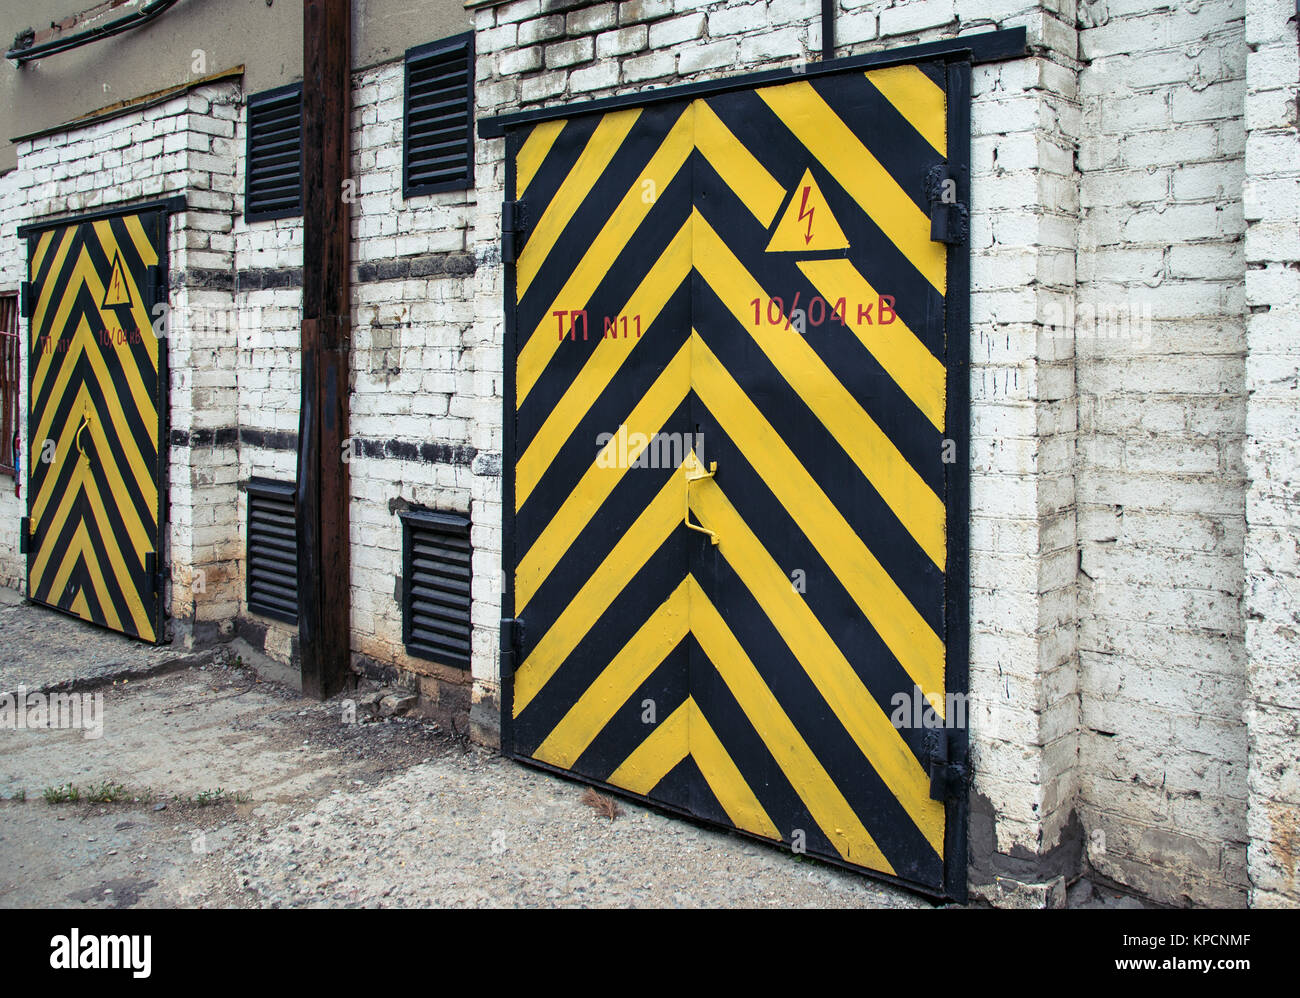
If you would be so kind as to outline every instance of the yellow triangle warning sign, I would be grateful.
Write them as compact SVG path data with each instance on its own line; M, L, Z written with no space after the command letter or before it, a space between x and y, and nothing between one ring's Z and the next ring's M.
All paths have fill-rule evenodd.
M112 272L101 303L102 307L123 305L131 306L131 299L125 273L119 255L115 253L113 261Z
M795 189L767 247L767 252L815 251L849 248L849 243L812 176L810 169L806 169L800 182Z

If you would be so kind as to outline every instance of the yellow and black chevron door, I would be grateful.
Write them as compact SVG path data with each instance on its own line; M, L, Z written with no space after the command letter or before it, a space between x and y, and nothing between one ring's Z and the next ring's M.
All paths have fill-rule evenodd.
M513 185L513 384L507 552L517 648L506 704L507 747L512 754L792 848L951 895L963 889L965 870L948 867L956 764L964 755L964 696L964 644L950 669L952 603L966 584L949 573L949 518L957 465L949 395L949 339L949 245L936 239L966 180L948 153L950 67L936 63L794 79L778 85L540 122L508 133Z
M162 345L154 326L164 264L166 220L164 211L145 211L52 226L29 234L29 387L28 590L30 599L149 642L161 639L162 609L158 572L162 540L160 440L164 416L166 376Z

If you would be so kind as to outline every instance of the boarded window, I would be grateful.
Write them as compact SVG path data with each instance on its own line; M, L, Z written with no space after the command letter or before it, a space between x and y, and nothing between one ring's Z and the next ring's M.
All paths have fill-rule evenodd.
M474 58L472 34L467 33L408 50L406 56L403 177L403 192L405 197L448 190L467 189L473 186L473 84Z
M245 217L249 220L263 220L300 215L302 210L301 97L301 84L296 84L250 96L248 102Z

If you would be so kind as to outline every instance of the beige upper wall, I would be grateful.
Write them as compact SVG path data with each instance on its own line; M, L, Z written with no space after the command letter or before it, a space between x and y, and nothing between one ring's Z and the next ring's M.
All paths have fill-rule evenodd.
M174 7L143 27L21 66L0 59L0 173L17 165L12 137L55 126L102 107L167 88L230 67L244 64L246 91L256 92L302 79L302 0L182 0ZM353 65L360 67L397 58L411 46L471 30L472 21L461 0L353 0ZM5 0L0 5L0 42L7 51L16 35L29 27L39 31L52 23L97 6L94 0ZM134 9L128 4L95 23L120 17ZM195 72L195 50L203 51L205 67Z

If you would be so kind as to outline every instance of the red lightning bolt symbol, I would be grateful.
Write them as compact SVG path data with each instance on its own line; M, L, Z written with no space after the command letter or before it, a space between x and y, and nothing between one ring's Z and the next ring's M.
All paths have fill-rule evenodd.
M811 243L811 232L814 209L806 207L810 194L811 187L806 185L803 189L803 193L798 221L802 221L806 217L808 220L807 232L805 236L805 243Z

